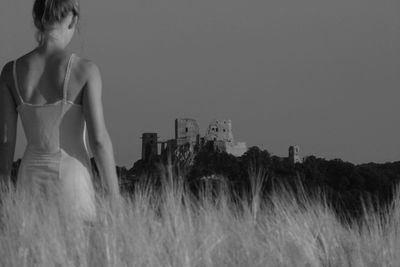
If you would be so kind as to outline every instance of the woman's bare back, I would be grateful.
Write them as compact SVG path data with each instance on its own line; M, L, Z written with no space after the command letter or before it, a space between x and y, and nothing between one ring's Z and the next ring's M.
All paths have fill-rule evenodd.
M34 50L16 60L17 82L21 100L15 87L13 93L19 106L22 101L28 103L36 105L47 104L53 103L63 98L63 86L66 75L67 67L71 54L68 54L63 51L50 56L40 54L40 52ZM72 63L67 92L67 99L72 102L78 104L82 104L82 95L85 82L85 64L86 60L84 60L75 55Z
M89 220L94 219L95 215L94 193L91 168L85 136L86 132L86 123L82 105L68 98L69 92L72 87L70 81L76 55L70 54L64 71L55 64L53 69L49 69L50 61L26 61L26 70L18 71L18 61L13 62L13 74L15 90L20 102L17 107L23 126L27 140L27 144L18 173L17 188L20 192L32 194L36 197L45 197L60 205L61 210L73 215ZM63 66L63 58L59 58L60 66ZM80 94L81 90L74 90ZM57 81L61 79L61 85ZM21 81L24 87L20 87ZM59 76L63 72L64 76Z
M4 184L8 186L12 168L16 143L17 119L19 113L28 140L28 144L20 166L19 177L20 188L31 188L20 184L30 183L39 184L50 181L64 185L60 187L66 190L65 196L79 207L91 207L91 199L90 178L90 168L84 135L87 125L90 146L102 177L107 184L114 203L118 203L119 194L112 143L105 125L102 101L102 83L99 69L94 63L67 52L67 47L73 38L79 18L79 3L75 0L58 1L56 5L51 1L35 0L32 11L38 45L32 52L4 65L0 77L0 186Z

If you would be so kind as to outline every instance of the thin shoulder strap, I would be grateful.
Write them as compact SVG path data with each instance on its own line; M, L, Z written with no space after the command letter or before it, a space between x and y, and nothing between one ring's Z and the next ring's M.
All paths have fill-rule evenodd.
M14 60L13 63L13 75L14 83L16 91L17 94L22 105L23 102L24 104L24 102L21 96L19 89L17 77L16 66L16 60Z
M63 87L63 99L66 100L67 100L67 92L70 76L72 63L73 61L74 54L71 54L70 58L69 59L68 63L64 80Z

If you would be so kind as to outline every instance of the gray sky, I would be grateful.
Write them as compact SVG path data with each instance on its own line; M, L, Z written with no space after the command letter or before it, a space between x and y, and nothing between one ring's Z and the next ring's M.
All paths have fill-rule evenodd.
M140 0L134 1L82 0L80 32L73 41L72 48L80 55L94 60L102 70L104 89L104 101L107 125L113 142L117 163L129 167L141 156L141 132L158 132L162 140L173 138L174 118L189 117L197 119L203 135L211 119L232 119L235 139L247 142L248 146L256 145L280 156L286 156L289 144L300 144L302 155L315 155L329 159L338 158L356 163L393 161L400 160L400 87L400 0L211 0ZM31 10L33 1L1 0L0 5L0 65L32 49L35 44ZM16 156L21 157L25 143L20 132Z

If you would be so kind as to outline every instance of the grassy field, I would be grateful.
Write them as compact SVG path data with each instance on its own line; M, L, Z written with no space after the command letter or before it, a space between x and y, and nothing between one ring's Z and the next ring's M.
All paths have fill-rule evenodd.
M372 212L367 212L361 223L350 226L341 224L322 199L312 200L305 197L298 203L290 193L274 193L266 203L258 195L259 189L256 181L251 200L233 204L223 186L213 198L205 189L200 198L193 198L181 185L165 178L162 192L154 193L151 188L144 185L138 188L132 198L124 200L122 212L118 214L112 213L105 199L98 199L98 221L90 226L72 221L65 221L60 218L58 210L54 205L40 206L33 199L24 199L13 193L1 194L0 247L0 266L14 267L33 266L192 266L383 266L400 266L400 222L399 197L395 202L392 210L381 217Z

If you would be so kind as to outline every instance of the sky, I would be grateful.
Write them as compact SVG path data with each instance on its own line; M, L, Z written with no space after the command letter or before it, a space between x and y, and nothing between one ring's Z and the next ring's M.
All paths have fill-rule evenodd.
M146 132L158 132L161 141L174 138L174 118L193 118L197 120L203 136L209 123L214 119L232 119L234 139L268 150L273 155L286 156L289 145L299 144L302 156L313 155L329 159L337 158L355 163L398 161L400 157L400 0L206 0L81 0L81 18L78 32L69 48L83 57L93 60L101 70L103 82L103 96L106 124L112 140L117 164L131 167L141 154L141 133ZM30 51L36 46L31 12L33 1L1 0L0 5L0 66ZM15 158L21 157L26 143L20 125Z

